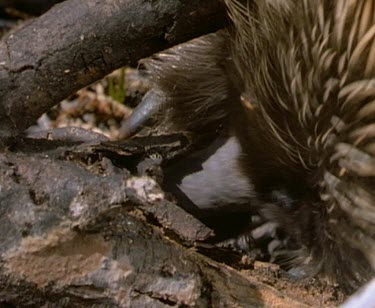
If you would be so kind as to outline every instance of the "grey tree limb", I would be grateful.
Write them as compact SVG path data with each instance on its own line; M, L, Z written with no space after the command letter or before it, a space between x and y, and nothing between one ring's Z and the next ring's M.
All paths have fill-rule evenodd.
M55 6L43 15L31 21L4 38L0 43L0 135L5 136L13 135L29 126L44 112L79 89L101 78L115 69L125 65L135 65L139 59L176 44L206 33L214 31L223 26L225 19L224 9L218 0L201 1L197 0L186 1L180 0L118 0L94 1L69 0Z

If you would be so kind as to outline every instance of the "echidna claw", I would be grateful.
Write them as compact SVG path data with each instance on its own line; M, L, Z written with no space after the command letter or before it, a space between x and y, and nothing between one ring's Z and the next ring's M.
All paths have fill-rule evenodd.
M150 89L144 96L140 104L135 108L130 116L122 125L120 129L119 135L119 139L127 139L131 137L141 130L141 129L146 122L160 110L165 101L165 97L161 91L154 89Z

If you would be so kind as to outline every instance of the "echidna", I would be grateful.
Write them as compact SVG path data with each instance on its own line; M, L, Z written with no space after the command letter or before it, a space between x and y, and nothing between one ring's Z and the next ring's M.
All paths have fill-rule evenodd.
M225 0L232 23L230 28L194 40L161 53L144 62L157 88L165 98L163 105L164 122L171 127L192 133L199 145L218 136L233 136L241 145L241 154L227 159L237 159L240 172L249 178L250 195L256 194L258 201L254 205L265 218L276 223L296 244L296 248L285 253L292 270L300 276L323 275L332 280L355 288L373 275L375 266L375 0ZM274 199L275 192L283 192L279 201ZM225 176L217 180L226 181Z

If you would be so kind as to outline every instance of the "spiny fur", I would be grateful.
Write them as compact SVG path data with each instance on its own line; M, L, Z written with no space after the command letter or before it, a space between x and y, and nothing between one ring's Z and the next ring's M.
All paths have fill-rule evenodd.
M223 125L234 129L243 149L242 166L253 182L260 197L267 203L267 195L274 189L285 189L294 202L289 208L271 204L259 209L267 218L275 221L299 244L299 248L286 254L291 266L304 272L308 276L322 273L331 279L356 287L373 275L371 268L375 269L375 0L225 0L233 26L228 30L200 38L155 56L147 65L157 87L166 93L168 100L166 106L168 122L177 129L212 135L217 128Z
M295 184L296 179L305 186L307 196L297 196L305 212L311 212L313 223L306 223L312 230L310 241L305 242L308 253L302 264L309 258L317 271L322 271L331 276L345 276L350 283L351 276L360 281L367 276L367 266L361 261L361 253L375 267L375 83L375 0L339 0L253 1L251 5L247 1L227 0L227 6L234 25L234 42L232 46L233 59L244 85L241 93L253 103L254 108L247 112L246 129L240 127L242 139L249 138L242 144L248 144L258 152L248 149L247 154L252 157L245 162L253 175L265 168L275 168L269 172L276 175L282 170L286 181ZM301 223L299 215L278 212L274 215L281 225L292 226L293 231L304 229L305 222ZM267 157L267 165L259 163L263 158ZM271 157L264 156L271 152Z

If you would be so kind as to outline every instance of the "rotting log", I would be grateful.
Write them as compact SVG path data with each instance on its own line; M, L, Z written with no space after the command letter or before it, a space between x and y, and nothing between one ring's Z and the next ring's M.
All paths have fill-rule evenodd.
M56 307L80 307L93 304L97 307L167 307L183 305L198 307L308 307L309 303L285 294L222 263L213 260L199 253L192 243L212 237L212 231L171 202L167 200L156 182L149 177L133 175L124 168L115 167L103 153L108 150L109 146L51 141L29 141L22 143L18 138L13 145L8 143L7 150L0 152L0 304L18 307L37 307L49 305ZM122 146L118 154L128 158L127 163L141 159L133 143L130 147Z

